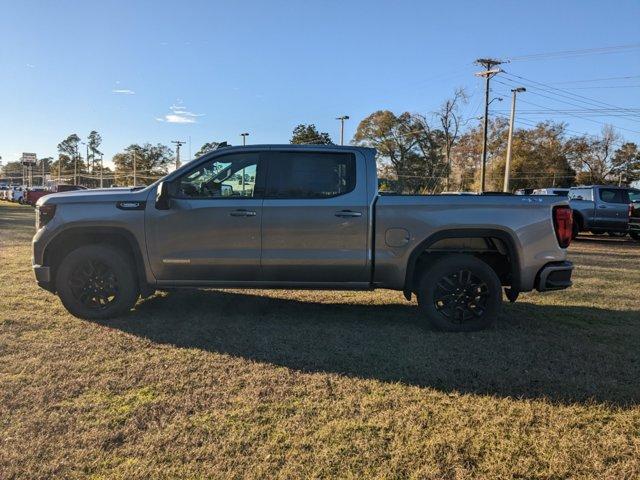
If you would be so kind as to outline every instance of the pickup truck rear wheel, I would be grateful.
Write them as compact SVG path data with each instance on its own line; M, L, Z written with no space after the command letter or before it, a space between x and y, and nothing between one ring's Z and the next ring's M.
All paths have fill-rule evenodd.
M490 326L496 317L502 303L502 289L500 279L489 265L473 256L461 254L443 257L425 271L417 293L419 307L433 326L440 330L455 332L482 330Z
M66 309L74 316L85 319L106 319L119 316L129 311L135 303L139 294L135 273L131 267L131 262L127 260L126 255L118 249L104 245L87 245L73 250L62 260L56 275L56 287L59 296Z

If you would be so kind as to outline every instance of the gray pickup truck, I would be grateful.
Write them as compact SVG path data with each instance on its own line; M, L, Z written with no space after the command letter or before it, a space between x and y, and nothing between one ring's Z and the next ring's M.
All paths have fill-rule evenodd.
M437 328L452 331L469 331L487 327L495 318L502 301L503 287L512 302L520 292L564 289L571 285L572 264L566 260L566 249L572 237L571 211L566 200L549 196L427 196L381 195L378 191L375 150L361 147L270 145L221 148L191 162L147 188L112 191L82 191L44 197L37 202L37 231L33 240L33 267L38 285L59 295L66 308L79 318L104 319L124 314L133 307L139 296L177 287L321 289L368 290L382 288L403 291L408 300L416 294L421 312Z
M574 238L582 231L589 231L595 234L607 233L612 236L623 236L627 234L629 223L629 206L633 201L640 200L640 190L624 186L604 185L587 186L571 187L568 196L573 213Z

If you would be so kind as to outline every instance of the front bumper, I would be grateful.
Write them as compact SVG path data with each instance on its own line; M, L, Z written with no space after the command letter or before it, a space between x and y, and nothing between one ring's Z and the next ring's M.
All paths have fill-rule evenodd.
M632 220L629 224L628 228L630 232L639 233L640 233L640 219L637 223L635 220L635 217L633 222Z
M554 262L547 264L538 272L536 282L536 289L541 292L565 289L572 285L571 278L572 272L574 268L572 262L566 261L561 262Z
M52 285L51 280L50 267L38 265L35 264L32 266L37 283L40 287L51 291L51 287Z

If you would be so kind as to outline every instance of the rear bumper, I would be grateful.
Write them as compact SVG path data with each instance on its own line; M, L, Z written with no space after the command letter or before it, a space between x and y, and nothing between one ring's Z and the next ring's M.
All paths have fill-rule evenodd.
M572 272L574 268L572 262L566 261L561 262L554 262L547 264L538 272L536 280L536 289L541 292L548 291L566 289L572 285L571 278Z

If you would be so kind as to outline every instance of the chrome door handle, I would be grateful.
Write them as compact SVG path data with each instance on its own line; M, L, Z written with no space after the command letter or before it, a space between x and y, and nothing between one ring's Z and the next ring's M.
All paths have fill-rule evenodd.
M605 205L599 205L598 208L601 209L605 209L608 207Z
M242 209L238 209L233 211L229 213L230 216L239 217L251 217L256 216L256 212L254 211L246 210Z
M335 213L336 218L337 217L347 218L354 217L361 217L363 213L354 211L347 210L343 210Z

